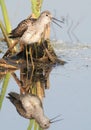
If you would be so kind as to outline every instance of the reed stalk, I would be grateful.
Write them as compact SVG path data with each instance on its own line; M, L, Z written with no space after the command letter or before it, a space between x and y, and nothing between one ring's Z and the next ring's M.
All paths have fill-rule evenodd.
M10 41L7 34L10 33L11 29L11 26L10 21L8 15L7 9L5 3L5 1L4 0L0 0L0 4L1 8L4 21L5 27L4 26L2 22L0 20L0 27L3 34L7 43L8 47L10 47L12 43L12 40ZM0 94L0 109L1 109L3 101L6 91L9 81L10 77L11 74L9 73L5 75L2 87L2 90ZM14 48L15 50L17 49L15 48Z
M11 26L8 14L7 9L5 3L5 1L4 0L0 0L0 3L2 12L5 25L6 31L8 33L10 33L11 29Z
M31 5L32 12L36 18L38 18L40 14L43 1L44 0L30 0L31 2L32 7Z

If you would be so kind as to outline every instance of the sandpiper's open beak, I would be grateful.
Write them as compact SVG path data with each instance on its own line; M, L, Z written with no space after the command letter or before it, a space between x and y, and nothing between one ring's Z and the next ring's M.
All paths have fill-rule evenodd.
M59 24L57 22L64 23L63 19L62 21L55 18L54 17L52 17L52 21L54 23L57 25L61 28L63 27ZM57 21L57 22L56 22Z
M64 23L64 20L60 20L53 17L52 16L52 20L62 23Z
M55 123L55 122L61 121L61 120L64 120L61 118L61 119L56 119L56 118L60 117L61 115L57 115L57 116L51 119L50 119L50 123ZM56 119L56 120L55 119Z

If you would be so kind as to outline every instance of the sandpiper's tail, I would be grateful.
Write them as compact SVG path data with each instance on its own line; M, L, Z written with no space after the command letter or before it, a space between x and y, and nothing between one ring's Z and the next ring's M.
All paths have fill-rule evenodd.
M26 118L27 118L26 115L26 111L23 107L22 103L20 99L20 95L14 92L10 92L7 97L12 103L16 108L17 112L22 116Z
M18 102L19 102L20 97L18 96L20 95L14 92L10 92L7 97L14 105Z

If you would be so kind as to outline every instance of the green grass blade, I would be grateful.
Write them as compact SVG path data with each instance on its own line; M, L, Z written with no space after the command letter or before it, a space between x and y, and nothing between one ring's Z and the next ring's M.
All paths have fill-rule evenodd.
M38 129L39 130L43 130L40 126Z
M31 121L30 119L29 125L27 129L28 130L43 130L36 121L32 119Z
M30 119L29 125L27 129L28 130L32 130L32 129L34 126L34 121L36 120Z
M3 24L1 20L0 21L0 27L4 37L7 43L8 47L11 45L10 38L9 40L8 36L6 32L6 29Z
M7 88L8 84L11 74L10 73L6 74L6 75L4 79L1 91L0 96L0 110L2 108L2 104L4 99Z
M32 13L37 17L39 17L42 5L43 0L30 0L32 5L31 9L32 7Z
M6 30L8 34L11 30L11 27L9 19L8 14L4 0L0 0L0 3L3 16L6 29Z
M39 125L38 124L35 120L34 125L34 130L37 130Z

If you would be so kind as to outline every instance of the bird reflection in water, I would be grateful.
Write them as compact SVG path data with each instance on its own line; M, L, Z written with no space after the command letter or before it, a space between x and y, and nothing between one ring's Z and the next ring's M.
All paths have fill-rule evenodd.
M49 61L43 62L39 61L35 62L35 66L33 70L32 67L27 71L26 65L24 61L24 55L22 58L21 55L22 55L21 52L17 54L7 58L6 61L7 62L10 64L16 63L16 67L18 67L19 67L20 77L21 78L18 78L17 73L13 72L11 73L14 78L20 89L20 94L18 94L14 92L10 92L7 97L8 98L9 98L11 102L15 105L16 109L20 115L26 118L31 119L35 119L35 120L39 125L42 129L46 129L50 127L50 124L60 120L54 120L56 118L53 118L53 120L48 118L48 117L45 116L43 108L43 97L45 97L45 89L49 89L50 85L49 80L50 71L51 72L53 67L56 65ZM17 65L17 60L18 62L18 66ZM22 52L23 54L25 53L23 52Z
M58 121L62 119L56 120L54 120L56 117L52 119L50 119L44 115L44 113L42 103L39 97L32 94L22 94L20 95L14 92L10 92L7 97L9 99L10 99L11 102L15 105L16 109L20 115L26 118L31 119L35 119L35 120L39 125L42 129L46 129L49 128L50 124Z

